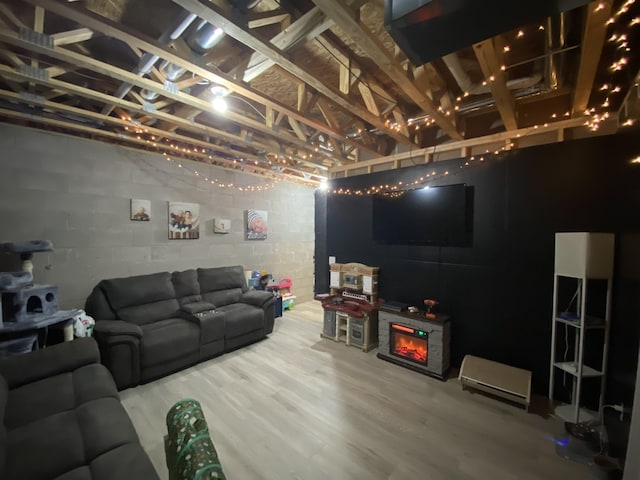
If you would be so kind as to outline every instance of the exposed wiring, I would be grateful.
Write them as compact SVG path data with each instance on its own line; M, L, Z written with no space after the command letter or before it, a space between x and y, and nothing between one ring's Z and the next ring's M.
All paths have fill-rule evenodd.
M235 95L228 95L228 98L232 98L241 100L242 101L251 107L262 119L266 120L266 116L261 112L253 105L242 97Z

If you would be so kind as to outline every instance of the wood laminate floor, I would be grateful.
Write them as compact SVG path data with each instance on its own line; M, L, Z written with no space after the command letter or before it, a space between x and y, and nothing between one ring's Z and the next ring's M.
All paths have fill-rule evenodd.
M286 480L290 479L375 480L468 480L473 479L580 480L592 478L585 466L556 456L553 435L562 433L562 425L557 421L526 412L521 408L462 389L456 378L442 382L376 358L376 350L368 353L320 338L322 311L318 302L297 305L276 321L274 332L265 340L145 385L122 392L123 402L161 478L167 479L163 442L166 413L175 402L186 397L196 398L202 404L222 465L229 480Z

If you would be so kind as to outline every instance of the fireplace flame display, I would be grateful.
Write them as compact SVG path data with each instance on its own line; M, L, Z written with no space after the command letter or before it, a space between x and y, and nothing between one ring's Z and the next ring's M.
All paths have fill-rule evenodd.
M418 330L398 324L393 323L390 325L391 333L391 353L395 355L423 365L427 365L428 351L428 335L425 331Z

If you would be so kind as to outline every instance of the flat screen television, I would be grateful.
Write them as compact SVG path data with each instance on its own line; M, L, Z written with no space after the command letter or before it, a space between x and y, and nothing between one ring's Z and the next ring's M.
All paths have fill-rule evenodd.
M472 189L464 184L447 185L405 191L399 196L397 192L376 194L373 198L373 240L378 243L391 244L414 244L452 246L464 246L470 244L472 232Z

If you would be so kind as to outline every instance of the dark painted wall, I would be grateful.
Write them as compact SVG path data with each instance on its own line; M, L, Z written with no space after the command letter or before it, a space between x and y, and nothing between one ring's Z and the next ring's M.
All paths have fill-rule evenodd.
M473 354L533 371L533 391L546 394L548 389L553 279L554 233L562 231L603 231L616 233L616 258L608 394L608 402L633 402L640 322L640 166L628 161L640 153L640 144L633 134L596 138L517 150L486 158L484 163L476 161L467 167L458 160L331 181L331 188L364 188L376 185L413 181L428 172L451 172L448 176L434 181L434 185L465 183L474 188L473 244L470 248L422 246L380 245L372 241L371 197L317 193L318 217L326 207L326 238L321 218L321 233L316 238L316 292L328 291L327 255L335 255L338 262L360 262L380 267L380 297L420 305L425 297L441 301L441 310L452 315L452 364L458 367L465 354Z

